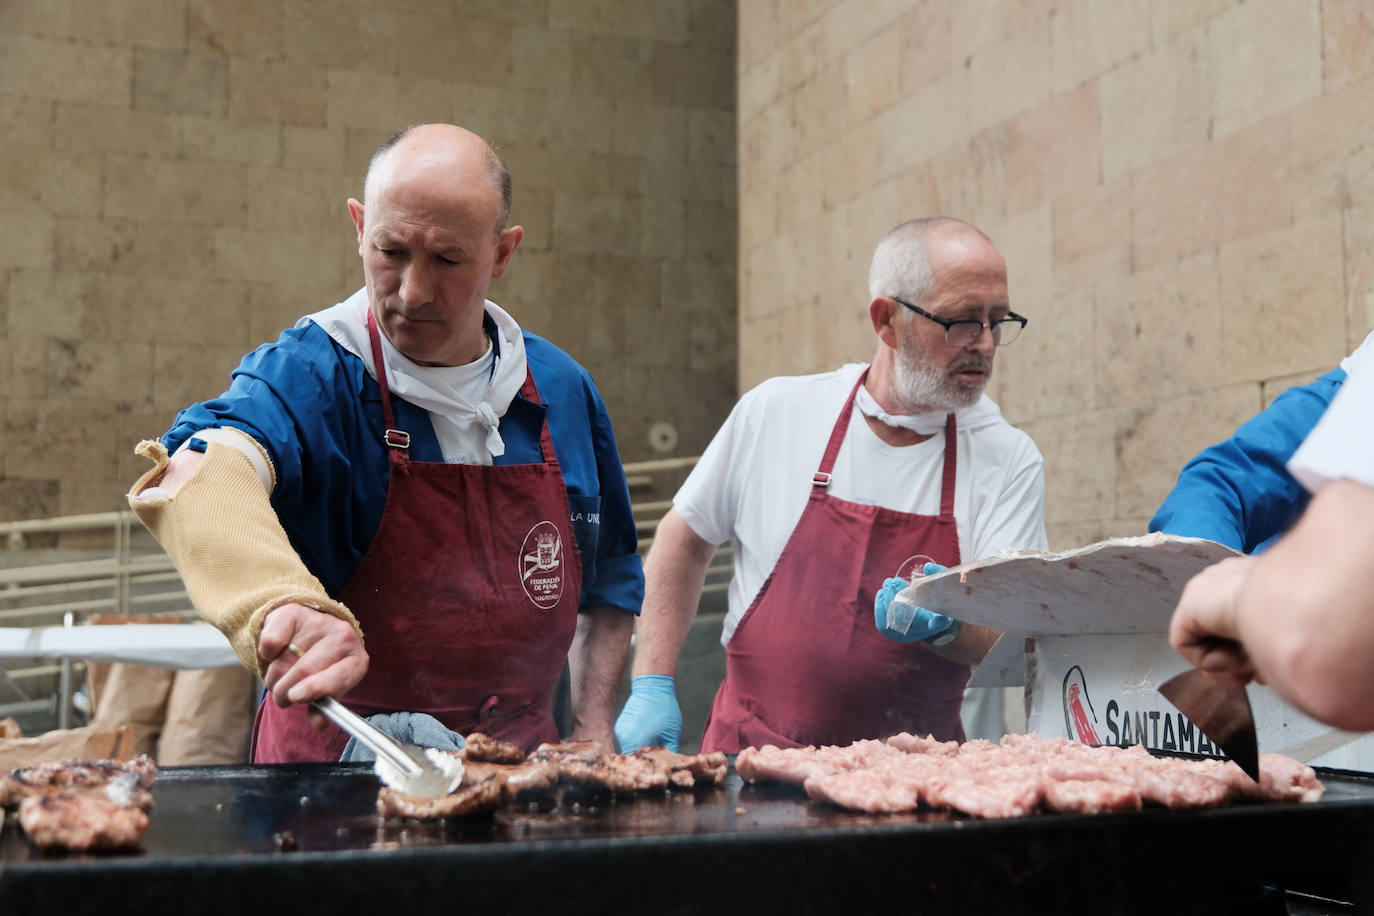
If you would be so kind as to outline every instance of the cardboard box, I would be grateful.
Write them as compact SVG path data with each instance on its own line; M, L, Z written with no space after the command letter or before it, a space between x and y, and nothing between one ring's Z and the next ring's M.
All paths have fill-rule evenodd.
M1166 630L1185 583L1200 570L1237 552L1213 541L1156 534L1137 538L1114 539L1059 553L1021 552L970 563L914 582L906 593L916 605L1034 639L1022 680L1028 691L1027 730L1045 737L1068 737L1088 744L1143 745L1152 748L1218 755L1220 751L1157 690L1158 685L1190 665L1169 646ZM1335 730L1301 713L1265 687L1252 683L1247 689L1255 718L1259 750L1287 754L1310 764L1352 770L1374 770L1374 737ZM1004 681L1015 666L1004 662L1023 644L1019 636L1004 637L983 667L993 664Z

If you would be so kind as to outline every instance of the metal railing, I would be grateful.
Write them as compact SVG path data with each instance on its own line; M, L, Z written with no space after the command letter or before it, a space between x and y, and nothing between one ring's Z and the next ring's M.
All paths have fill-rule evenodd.
M172 561L130 510L0 523L0 627L73 626L106 614L123 617L197 616ZM72 684L85 667L80 660L11 659L0 663L0 716L56 709L62 727L66 727ZM696 456L625 464L641 555L646 553L675 491L697 460ZM727 543L716 552L707 571L704 598L719 598L728 585L733 569L732 546Z

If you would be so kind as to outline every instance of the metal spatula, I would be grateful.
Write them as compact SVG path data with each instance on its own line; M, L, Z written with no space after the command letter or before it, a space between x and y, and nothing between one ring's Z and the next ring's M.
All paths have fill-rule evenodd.
M1160 684L1158 690L1190 720L1252 779L1258 782L1259 774L1257 741L1252 710L1244 687L1225 678L1212 675L1200 669L1190 669Z
M330 696L312 701L312 706L377 754L374 770L383 783L405 794L421 797L440 797L450 794L458 788L463 778L463 762L461 758L430 748L420 748L401 744Z

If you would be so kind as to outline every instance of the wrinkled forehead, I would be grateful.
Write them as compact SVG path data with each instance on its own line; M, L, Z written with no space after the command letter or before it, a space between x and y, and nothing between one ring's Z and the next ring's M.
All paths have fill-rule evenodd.
M458 163L437 158L408 161L397 167L381 164L365 205L365 218L376 231L418 226L461 234L494 232L500 213L500 201L480 171L475 173Z

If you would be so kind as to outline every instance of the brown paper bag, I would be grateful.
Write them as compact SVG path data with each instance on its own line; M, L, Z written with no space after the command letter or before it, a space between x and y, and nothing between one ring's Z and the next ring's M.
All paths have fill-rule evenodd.
M134 756L131 730L127 728L108 729L95 726L86 726L82 728L53 730L34 737L0 739L0 772L7 772L13 769L31 766L48 761L109 759L126 760Z
M156 758L160 766L235 764L247 762L257 688L256 676L247 669L237 666L176 671L166 705L166 715L157 749Z

